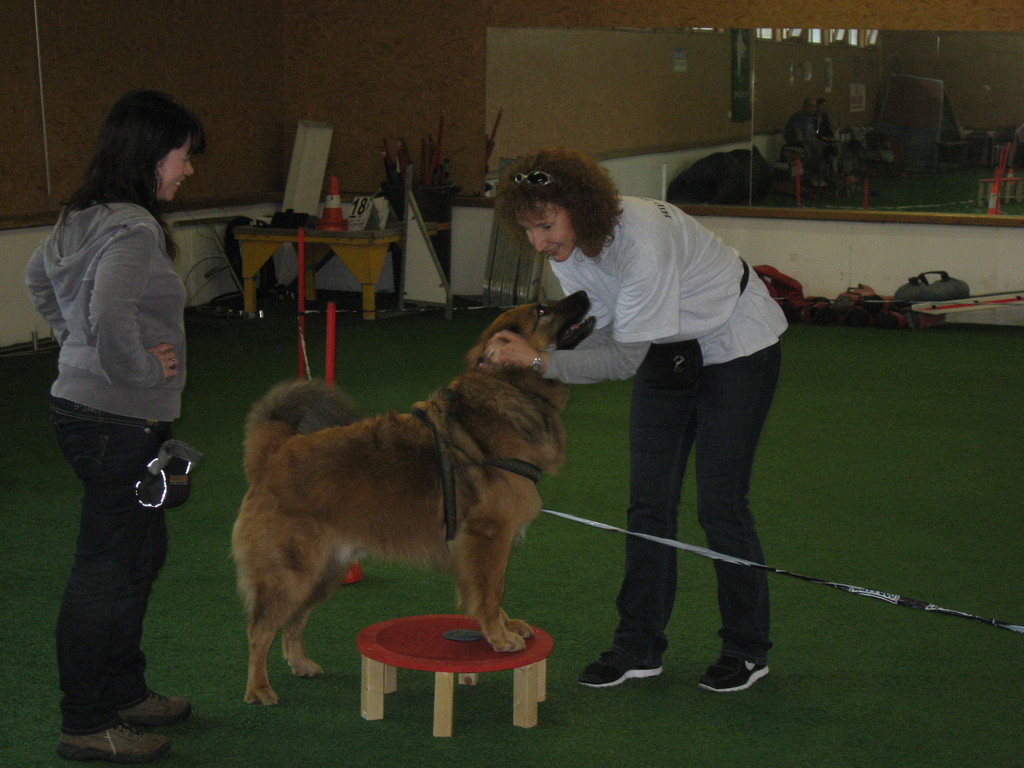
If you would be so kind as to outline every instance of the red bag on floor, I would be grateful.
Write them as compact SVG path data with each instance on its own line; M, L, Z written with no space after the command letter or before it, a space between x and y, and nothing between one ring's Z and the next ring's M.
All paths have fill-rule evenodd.
M794 278L769 265L757 265L752 268L765 285L770 296L776 299L789 321L793 322L800 319L801 312L810 302L804 296L802 284Z

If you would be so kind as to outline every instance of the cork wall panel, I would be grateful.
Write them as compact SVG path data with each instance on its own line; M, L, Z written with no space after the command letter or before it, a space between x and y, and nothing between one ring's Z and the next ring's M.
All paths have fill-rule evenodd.
M46 209L47 205L47 191L42 137L43 125L39 96L34 29L30 0L20 0L3 4L0 14L0 28L4 28L3 43L0 47L0 74L3 97L0 101L0 133L4 139L0 143L0 216L22 214Z
M209 148L182 194L184 204L195 207L212 201L271 199L283 189L297 119L323 120L336 126L329 167L347 192L373 192L382 180L381 140L405 137L417 155L419 139L436 132L443 113L445 154L452 159L456 184L469 194L483 187L485 134L489 128L485 90L488 27L572 27L801 26L1024 31L1024 5L1017 0L870 0L838 6L809 0L646 0L540 0L526 5L519 0L381 0L375 3L341 3L336 0L179 0L171 4L158 0L38 0L44 101L35 78L31 0L0 2L0 24L6 35L0 81L8 103L3 106L5 140L0 151L0 218L50 211L78 184L92 150L98 126L111 103L129 87L152 87L170 91L201 114L209 131ZM50 162L49 180L43 168L40 111L45 106ZM45 199L48 180L54 195Z
M436 142L443 115L443 150L464 189L482 181L485 17L477 10L458 15L449 5L419 2L387 2L369 5L314 2L290 5L285 15L287 34L283 71L286 80L296 86L288 101L290 120L312 119L331 123L335 129L328 172L338 175L343 191L372 193L384 178L381 150L385 139L392 149L404 138L418 166L422 140L430 135Z
M229 0L215 4L196 2L163 3L156 0L109 0L98 13L96 4L83 0L39 0L39 39L42 80L42 97L33 74L35 63L34 32L22 33L24 50L31 52L32 68L0 73L5 90L21 94L19 110L27 118L44 105L52 192L50 201L38 192L48 182L41 166L32 180L0 187L0 217L55 211L79 184L94 150L99 128L112 103L132 88L152 88L169 92L200 114L208 134L208 152L196 161L197 174L182 187L179 200L184 204L263 193L271 195L283 187L279 163L286 124L281 114L280 39L279 12L254 10L251 3ZM11 127L18 156L41 156L43 148L38 120L22 119ZM31 2L27 14L6 15L10 4L4 3L0 24L6 28L25 17L31 30Z

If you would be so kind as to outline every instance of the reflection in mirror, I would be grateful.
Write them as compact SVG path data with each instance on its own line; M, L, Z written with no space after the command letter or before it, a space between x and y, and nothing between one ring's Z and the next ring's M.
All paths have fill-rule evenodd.
M861 30L721 30L490 28L487 40L487 132L495 136L488 176L495 177L501 158L516 157L544 145L567 145L603 160L624 193L660 197L691 205L700 203L979 214L992 212L1024 214L1024 148L1017 129L1024 121L1024 34L981 32L908 32ZM820 128L827 119L826 135L797 137L786 126L803 123L803 134Z

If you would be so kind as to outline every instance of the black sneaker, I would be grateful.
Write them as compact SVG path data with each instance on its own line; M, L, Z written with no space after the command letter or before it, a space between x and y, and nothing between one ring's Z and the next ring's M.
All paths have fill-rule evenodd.
M589 665L579 677L578 682L584 686L595 688L611 687L622 683L631 678L647 678L656 676L661 674L663 668L659 666L655 667L637 665L617 652L609 651L602 654L599 660Z
M766 664L757 664L735 657L723 656L710 666L700 681L699 687L705 690L713 692L732 692L744 690L750 687L758 680L768 674L769 670Z

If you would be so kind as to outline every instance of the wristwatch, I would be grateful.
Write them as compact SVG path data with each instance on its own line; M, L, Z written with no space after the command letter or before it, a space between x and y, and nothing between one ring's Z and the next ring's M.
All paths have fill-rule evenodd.
M542 361L540 352L539 351L532 363L532 370L540 374Z

